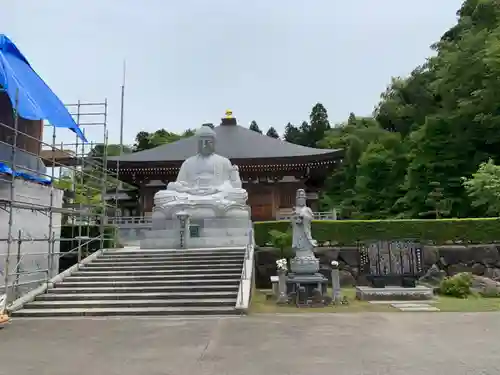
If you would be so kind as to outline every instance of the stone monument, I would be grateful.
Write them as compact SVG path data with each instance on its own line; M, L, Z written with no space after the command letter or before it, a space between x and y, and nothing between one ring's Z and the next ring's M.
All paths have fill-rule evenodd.
M313 212L306 204L306 195L304 189L299 189L296 193L296 204L292 218L293 239L292 243L292 247L295 252L295 257L290 260L290 272L287 279L287 294L296 293L297 296L309 299L318 294L325 295L327 290L327 279L319 272L319 261L314 255L313 250L317 245L311 234L311 223L313 219Z
M248 194L242 187L238 167L232 164L229 159L215 153L216 133L209 125L203 125L196 133L198 153L183 162L175 182L170 182L165 190L158 191L154 197L154 206L152 216L152 230L145 233L145 239L141 241L141 248L194 248L247 246L250 225L250 209L247 203Z

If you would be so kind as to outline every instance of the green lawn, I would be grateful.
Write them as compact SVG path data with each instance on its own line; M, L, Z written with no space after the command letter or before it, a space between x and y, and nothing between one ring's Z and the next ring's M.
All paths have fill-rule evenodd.
M434 305L442 311L447 312L477 312L500 311L500 298L484 298L476 295L472 295L467 298L463 299L451 297L441 296L437 297L437 301Z
M349 305L333 305L322 307L310 307L298 308L294 306L281 306L277 305L275 300L267 300L265 295L272 292L269 290L255 290L252 299L250 313L302 313L307 312L328 313L351 312L397 312L400 311L388 305L383 305L371 304L367 302L361 301L355 299L355 288L347 288L342 290L342 295L347 297L349 301Z
M383 304L373 304L355 299L355 288L346 288L342 290L342 295L347 297L349 301L348 305L318 307L316 308L298 308L294 306L280 306L276 304L275 300L267 300L266 295L272 292L269 290L255 290L252 299L250 313L302 313L307 312L328 313L369 312L401 312L389 305ZM442 296L437 296L435 301L432 305L444 312L477 312L500 311L500 298L484 298L476 295L472 295L465 299Z

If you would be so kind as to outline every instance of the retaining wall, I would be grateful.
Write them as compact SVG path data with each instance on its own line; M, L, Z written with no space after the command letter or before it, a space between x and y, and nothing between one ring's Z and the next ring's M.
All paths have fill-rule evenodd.
M439 268L445 270L447 275L453 275L460 272L469 272L495 280L500 282L500 244L476 244L472 245L456 245L422 246L422 260L424 271L428 270L432 265L437 264ZM320 272L330 279L331 260L338 260L340 268L340 277L342 286L351 286L359 284L364 284L365 280L359 274L360 259L358 248L354 246L332 247L317 248L315 252L320 261ZM276 274L276 260L280 258L280 251L270 248L259 248L255 254L255 279L257 288L271 288L269 277Z
M7 255L9 251L9 274L16 272L16 265L20 259L18 270L22 273L19 277L19 282L25 283L31 281L32 283L20 287L14 291L18 296L40 285L37 280L44 279L47 273L42 271L49 268L49 278L59 274L59 256L53 255L53 260L49 266L49 255L50 247L48 241L29 241L28 238L49 239L49 225L50 215L46 212L21 208L12 208L13 220L11 235L14 239L9 250L7 240L9 233L9 209L0 203L0 295L5 287L5 271ZM47 206L51 205L50 193L51 187L45 186L22 180L15 180L15 200L23 203ZM52 213L54 238L60 238L61 213ZM63 190L53 188L52 207L62 208ZM0 181L0 199L10 199L10 184L4 181ZM55 241L53 250L53 254L59 254L59 242ZM23 241L19 247L17 239L21 230ZM9 276L9 285L17 280L15 276ZM9 300L15 293L11 293Z

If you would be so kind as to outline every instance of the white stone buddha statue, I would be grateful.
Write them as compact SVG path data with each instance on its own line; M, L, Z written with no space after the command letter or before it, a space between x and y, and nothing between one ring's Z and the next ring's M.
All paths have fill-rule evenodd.
M191 219L197 219L214 217L235 218L249 218L249 210L246 204L248 194L242 187L238 167L231 164L230 160L215 153L216 133L208 126L203 126L194 134L198 139L198 153L183 162L175 182L170 182L165 190L157 192L154 197L154 207L153 220L166 219L174 219L176 213L182 210L188 212Z

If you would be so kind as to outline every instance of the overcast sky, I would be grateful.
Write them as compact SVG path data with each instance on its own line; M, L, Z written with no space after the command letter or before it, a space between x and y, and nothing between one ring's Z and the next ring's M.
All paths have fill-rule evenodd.
M64 102L99 102L107 98L109 106L110 141L119 141L120 95L123 59L127 62L125 118L125 143L131 143L139 130L153 131L160 128L178 132L209 122L217 123L226 109L232 109L240 124L245 125L255 119L264 131L272 125L281 133L286 122L298 123L307 119L312 106L319 101L325 105L333 123L345 120L351 111L359 115L369 115L392 76L406 75L430 55L430 47L456 20L456 10L462 5L460 0L164 0L0 0L2 32L9 36L26 56L34 68ZM86 133L96 141L103 139L95 130Z

